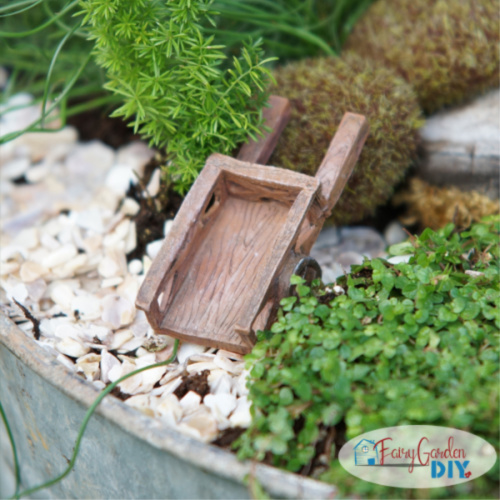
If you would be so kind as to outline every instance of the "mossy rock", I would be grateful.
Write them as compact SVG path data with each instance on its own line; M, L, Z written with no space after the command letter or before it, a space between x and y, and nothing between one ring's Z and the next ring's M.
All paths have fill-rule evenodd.
M422 107L428 114L444 106L458 103L477 93L499 85L500 65L499 52L500 30L500 2L496 0L380 0L373 4L355 26L347 41L346 48L396 70L415 88Z
M402 178L416 155L417 143L417 130L422 123L420 106L412 88L391 69L375 67L370 63L352 54L344 54L342 58L319 58L302 60L277 69L274 74L278 85L272 91L290 99L292 104L291 119L283 134L271 159L270 164L314 175L318 168L345 112L349 111L366 115L370 128L370 132L355 169L334 209L330 221L336 224L347 224L356 222L374 213L376 207L387 202L391 195L394 187Z

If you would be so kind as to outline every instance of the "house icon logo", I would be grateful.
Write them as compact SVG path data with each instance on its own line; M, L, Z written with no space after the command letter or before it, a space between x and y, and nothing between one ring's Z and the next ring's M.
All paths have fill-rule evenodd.
M354 457L355 465L359 466L374 465L380 465L379 461L378 452L375 446L375 441L371 441L366 439L362 439L354 448Z

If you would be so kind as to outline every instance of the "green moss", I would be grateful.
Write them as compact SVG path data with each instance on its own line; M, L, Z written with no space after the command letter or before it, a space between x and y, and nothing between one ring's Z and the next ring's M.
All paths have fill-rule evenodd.
M332 221L339 224L353 223L373 213L376 207L386 202L392 194L394 186L400 181L416 154L417 142L416 130L421 125L420 110L416 97L410 86L390 69L376 67L352 54L346 54L341 58L319 58L300 61L277 69L274 73L278 85L272 91L291 100L293 108L291 120L279 142L270 164L288 168L314 175L345 112L349 111L366 115L370 126L370 133L353 174L333 212Z
M436 1L420 0L379 0L367 12L357 24L347 42L348 48L381 64L391 67L396 70L415 88L422 106L426 112L430 113L446 105L458 103L470 96L489 88L498 86L500 70L499 55L500 25L500 2L496 0L440 0Z

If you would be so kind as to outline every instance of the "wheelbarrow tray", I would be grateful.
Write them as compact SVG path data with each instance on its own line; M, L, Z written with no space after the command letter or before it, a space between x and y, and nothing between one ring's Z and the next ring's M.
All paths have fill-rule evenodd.
M264 307L269 293L296 240L302 224L321 185L318 179L288 170L244 162L219 154L213 154L208 159L205 166L175 218L173 226L149 272L151 279L139 297L138 306L148 311L157 332L211 346L215 340L220 347L247 352L255 342L254 331L265 327L272 307Z

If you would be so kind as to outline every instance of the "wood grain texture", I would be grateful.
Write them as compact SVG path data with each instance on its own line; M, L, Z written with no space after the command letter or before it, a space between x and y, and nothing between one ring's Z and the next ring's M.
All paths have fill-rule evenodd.
M352 113L345 113L340 125L315 176L321 183L320 193L317 202L304 223L296 244L296 251L308 255L321 230L324 221L328 217L339 198L356 164L369 131L368 123L364 116Z
M241 149L238 160L219 154L212 154L179 210L171 230L140 289L136 303L137 307L144 310L155 331L200 344L242 353L248 353L255 342L255 330L267 327L280 300L288 289L290 274L299 260L308 253L318 234L326 217L338 199L359 155L368 131L364 117L350 113L345 115L315 178L282 168L258 166L255 161L267 161L288 118L289 101L273 96L270 101L273 107L267 110L266 124L275 128L257 143L250 143Z
M270 129L270 132L265 132L263 137L259 138L258 141L251 140L246 144L242 146L238 154L237 159L246 162L265 165L268 161L274 150L282 132L290 120L291 108L289 100L282 97L271 95L268 102L269 107L263 108L263 113L264 125Z

